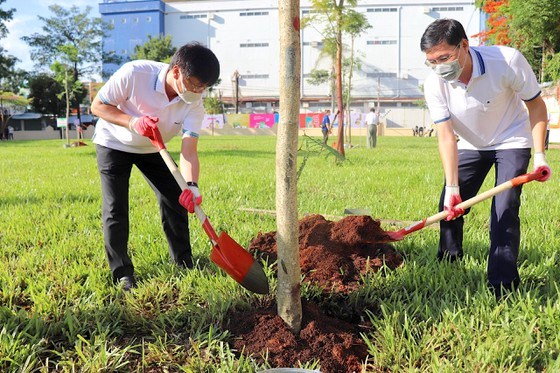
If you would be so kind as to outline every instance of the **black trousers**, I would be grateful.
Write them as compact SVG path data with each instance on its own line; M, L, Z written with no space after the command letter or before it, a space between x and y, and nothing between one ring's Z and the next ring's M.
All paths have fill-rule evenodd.
M96 144L97 162L101 180L102 196L102 214L104 241L107 258L114 280L134 274L134 267L128 252L129 222L129 181L133 164L139 169L155 193L159 204L162 226L168 242L170 256L175 263L188 267L192 267L192 256L188 225L188 213L178 202L181 190L159 153L145 154L134 154L111 149Z
M492 200L490 222L490 246L488 260L487 274L489 284L495 288L502 286L508 288L519 284L519 277L517 262L520 243L520 223L519 214L522 185L497 194ZM509 149L492 151L459 150L459 178L460 194L463 200L469 199L477 194L490 170L494 165L496 185L500 184L522 174L526 173L531 155L531 149ZM460 258L463 254L463 230L464 220L462 216L452 221L441 220L440 224L440 239L438 253L438 258ZM445 187L442 192L439 205L440 211L443 210ZM465 215L470 211L466 210Z

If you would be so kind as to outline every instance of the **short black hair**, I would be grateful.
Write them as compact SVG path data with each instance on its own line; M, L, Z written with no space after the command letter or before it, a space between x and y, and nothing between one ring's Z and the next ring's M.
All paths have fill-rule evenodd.
M421 38L420 47L422 52L425 52L435 46L445 42L450 45L454 46L460 44L463 39L469 40L461 23L453 19L442 18L444 19L439 19L431 23L426 29Z
M170 62L170 67L177 65L182 73L185 77L194 76L203 84L209 87L213 85L218 81L220 74L220 65L218 60L214 53L208 48L197 42L193 42L180 47L175 53Z

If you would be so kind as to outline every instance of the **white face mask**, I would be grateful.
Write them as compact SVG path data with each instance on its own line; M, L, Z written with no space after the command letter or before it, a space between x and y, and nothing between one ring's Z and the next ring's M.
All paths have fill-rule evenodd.
M440 76L443 79L447 81L454 81L458 80L463 70L459 63L459 57L453 61L445 63L441 63L434 66L432 68L436 74Z
M175 90L178 95L185 103L190 104L200 99L202 95L202 93L197 93L189 91L189 90L185 87L184 91L180 92L177 82L176 78L174 82L175 88Z
M445 80L448 81L454 81L459 78L461 74L463 69L460 65L457 59L453 61L448 63L441 63L432 67L435 73Z

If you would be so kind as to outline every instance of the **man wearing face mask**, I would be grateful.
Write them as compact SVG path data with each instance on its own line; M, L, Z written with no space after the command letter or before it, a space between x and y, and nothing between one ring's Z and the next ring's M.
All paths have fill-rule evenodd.
M182 268L192 268L193 264L188 226L188 212L194 212L194 205L203 202L198 188L199 168L197 145L204 114L202 94L206 88L215 84L220 76L220 64L212 51L196 42L182 46L176 51L169 64L145 60L130 61L119 68L101 89L92 103L91 111L99 117L92 140L96 144L97 162L101 180L102 196L102 215L105 250L114 282L128 290L137 286L132 261L128 253L129 223L129 181L133 164L137 167L155 193L159 204L162 224L167 240L172 261ZM155 140L154 133L156 127L161 134L163 141L167 142L177 135L182 134L180 162L181 172L190 188L182 192L151 140Z
M446 182L440 200L439 209L449 211L448 217L440 223L439 259L456 260L463 256L463 215L469 212L455 207L459 203L476 195L490 170L494 165L495 185L500 184L527 172L531 156L531 149L534 148L533 169L544 168L549 173L539 181L546 181L551 173L545 157L545 139L547 120L547 112L536 77L523 55L517 50L502 46L487 46L471 47L463 27L458 21L450 19L439 19L430 24L422 36L420 46L426 57L426 64L433 70L426 79L424 87L425 97L433 122L437 125L438 145ZM520 241L520 221L519 216L521 185L495 196L492 202L490 225L490 245L487 271L489 285L499 297L502 290L515 288L520 282L517 264Z

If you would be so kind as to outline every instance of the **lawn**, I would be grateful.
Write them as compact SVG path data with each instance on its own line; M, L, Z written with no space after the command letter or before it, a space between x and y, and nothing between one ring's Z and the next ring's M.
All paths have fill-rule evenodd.
M195 218L191 218L191 235L197 268L188 272L170 264L165 240L155 196L137 169L131 179L131 232L129 246L141 286L130 294L112 286L104 252L100 211L101 199L94 145L64 149L62 140L0 142L0 372L65 371L89 371L254 372L267 368L229 348L230 334L221 326L229 310L255 306L275 295L262 296L249 293L209 261L209 241ZM476 205L465 219L465 258L459 263L440 263L435 260L438 238L437 226L426 228L393 245L406 258L403 266L393 271L381 271L368 278L367 290L359 293L376 311L362 315L372 324L371 332L362 336L369 349L368 369L375 371L447 371L451 372L560 371L560 254L560 238L558 173L545 183L532 182L524 186L521 211L522 237L519 262L522 283L520 289L498 302L486 286L486 260L488 245L489 200ZM346 208L365 209L389 227L391 221L409 223L435 214L443 179L435 138L399 137L380 137L377 149L365 149L363 138L352 138L358 146L347 150L347 161L338 164L326 151L318 152L301 139L298 215L319 214L335 219L343 216ZM204 197L203 208L218 231L224 230L245 247L259 232L276 231L275 217L265 211L275 209L275 137L259 136L217 137L204 136L199 143L202 173L199 185ZM560 151L552 148L546 155L554 173L560 159ZM170 153L178 160L180 142L178 138L169 144ZM273 290L276 278L268 266L266 270ZM490 176L481 190L492 188L494 182Z

